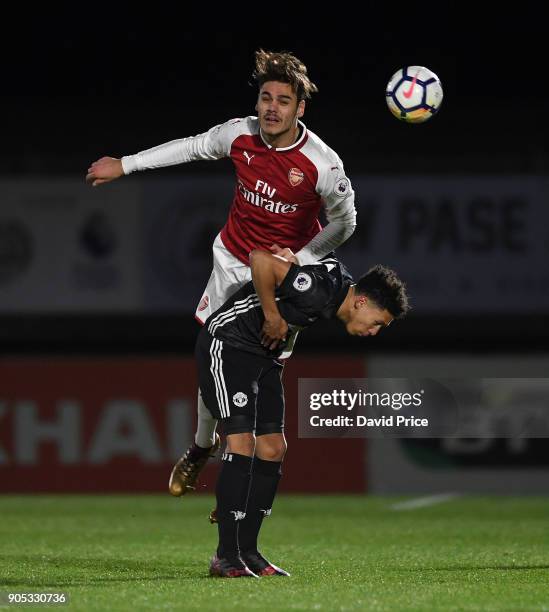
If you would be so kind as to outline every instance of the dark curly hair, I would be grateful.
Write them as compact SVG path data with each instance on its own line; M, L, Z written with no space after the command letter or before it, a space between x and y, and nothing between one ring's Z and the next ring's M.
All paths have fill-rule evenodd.
M311 93L316 93L318 90L317 86L311 82L307 74L307 68L303 63L290 52L272 52L259 49L255 54L255 68L252 77L260 89L265 82L272 81L276 81L290 84L297 97L298 101L311 99Z
M381 265L376 265L360 278L355 287L356 294L360 295L364 295L371 299L379 308L387 310L396 319L403 318L410 309L410 307L405 285L399 278L394 271Z

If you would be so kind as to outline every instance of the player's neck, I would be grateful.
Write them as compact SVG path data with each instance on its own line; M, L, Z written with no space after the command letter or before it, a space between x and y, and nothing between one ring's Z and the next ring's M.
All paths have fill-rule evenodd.
M340 319L343 323L347 323L350 319L353 302L355 295L355 286L353 285L349 287L349 288L346 296L336 313L336 317Z
M271 147L276 148L286 148L291 146L297 141L299 137L301 132L301 128L298 124L293 128L281 134L275 135L269 135L262 131L262 137Z

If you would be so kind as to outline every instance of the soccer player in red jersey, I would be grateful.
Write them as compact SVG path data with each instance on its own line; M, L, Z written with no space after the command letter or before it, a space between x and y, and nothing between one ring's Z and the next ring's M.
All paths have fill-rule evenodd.
M353 233L356 223L354 193L339 156L301 122L308 101L317 88L309 79L306 66L292 54L258 51L255 55L255 69L253 76L259 88L256 107L257 115L228 121L196 136L175 140L121 159L104 157L91 164L86 177L95 187L136 171L158 168L198 160L214 160L230 156L235 167L236 186L227 221L213 243L213 270L196 311L196 318L202 324L236 291L251 279L248 256L253 249L267 250L299 265L312 264L338 247ZM199 392L198 403L198 424L195 441L175 467L170 480L170 493L180 495L194 488L199 473L211 454L218 450L219 438L215 431L217 422L206 408ZM318 218L322 208L328 222L323 228Z

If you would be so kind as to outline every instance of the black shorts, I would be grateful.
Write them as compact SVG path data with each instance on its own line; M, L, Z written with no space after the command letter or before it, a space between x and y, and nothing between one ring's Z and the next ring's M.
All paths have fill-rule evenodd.
M284 423L284 392L281 378L284 365L274 359L256 355L229 346L221 340L212 337L204 326L200 332L197 340L195 352L200 389L204 403L213 416L222 422L225 434L253 432L258 436L271 433L279 433L283 431Z

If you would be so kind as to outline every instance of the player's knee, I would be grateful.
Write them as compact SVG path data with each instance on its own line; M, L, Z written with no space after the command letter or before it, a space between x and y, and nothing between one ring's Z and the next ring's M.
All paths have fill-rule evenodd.
M252 457L255 451L256 441L255 435L251 432L245 432L243 433L239 433L227 435L227 439L226 452L238 454Z
M270 434L262 435L257 437L256 451L256 455L260 458L267 461L282 461L287 449L287 444L283 434Z

